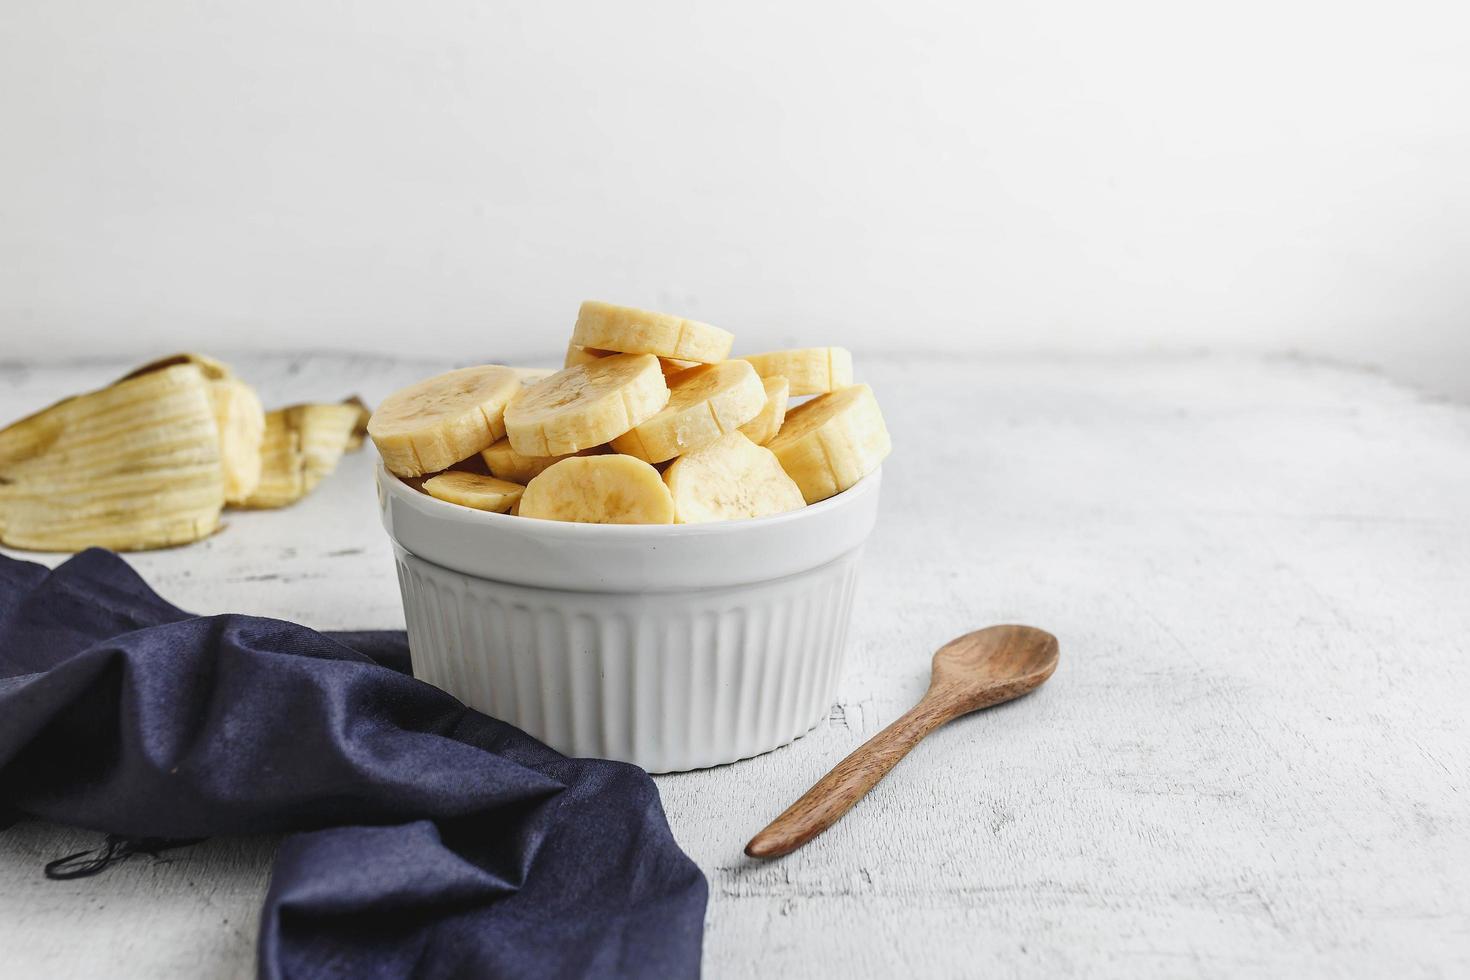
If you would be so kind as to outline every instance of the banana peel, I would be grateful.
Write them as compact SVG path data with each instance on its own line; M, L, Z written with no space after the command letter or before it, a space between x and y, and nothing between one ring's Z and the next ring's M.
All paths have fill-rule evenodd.
M126 552L186 544L216 531L225 497L219 435L206 377L197 363L176 363L121 380L104 389L69 398L0 430L0 543L17 548L42 551L73 551L96 545Z
M261 452L262 472L257 489L241 506L253 509L279 508L294 503L312 490L334 470L345 452L362 444L368 411L360 400L354 398L337 404L302 404L268 412L265 417L265 433Z
M204 377L219 435L226 504L242 504L255 492L261 477L261 458L265 424L265 413L259 397L251 387L238 379L227 365L206 355L195 353L179 353L144 364L123 377L124 381L180 364L195 365Z
M279 507L301 498L334 470L343 453L359 449L366 435L367 407L355 397L341 403L293 406L266 414L256 393L223 363L204 354L181 353L144 364L106 388L69 398L0 430L0 545L36 551L76 551L93 545L125 552L175 546L195 541L217 531L224 506Z
M255 390L238 379L227 365L205 354L187 352L164 357L133 370L126 379L180 363L195 364L206 378L219 432L227 505L253 509L270 509L286 506L302 498L332 472L343 454L362 448L371 411L357 395L338 403L300 404L265 413Z

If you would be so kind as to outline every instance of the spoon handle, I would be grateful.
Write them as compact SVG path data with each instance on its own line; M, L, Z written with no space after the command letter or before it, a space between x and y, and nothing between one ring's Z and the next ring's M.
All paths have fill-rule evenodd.
M931 690L918 704L855 750L749 842L744 851L749 856L763 858L778 857L797 849L827 829L845 814L885 776L921 739L962 711L956 699Z

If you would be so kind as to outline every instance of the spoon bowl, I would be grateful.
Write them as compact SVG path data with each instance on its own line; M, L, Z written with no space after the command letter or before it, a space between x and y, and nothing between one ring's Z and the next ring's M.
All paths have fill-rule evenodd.
M1059 659L1059 645L1055 636L1037 628L1020 625L999 625L976 630L948 642L934 654L931 672L931 691L937 685L954 696L974 703L965 712L976 710L1019 697L1043 684L1056 669Z

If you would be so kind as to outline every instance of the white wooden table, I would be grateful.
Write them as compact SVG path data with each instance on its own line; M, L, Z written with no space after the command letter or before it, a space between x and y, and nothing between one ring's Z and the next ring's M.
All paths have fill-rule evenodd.
M859 359L882 402L897 447L885 471L883 516L868 549L848 665L829 719L797 744L731 767L657 779L675 834L711 881L704 960L708 976L1460 976L1470 973L1470 407L1433 402L1374 375L1296 359L984 359L891 357ZM274 840L225 838L173 853L167 863L138 858L90 881L46 882L42 862L94 842L97 836L27 822L0 835L0 972L8 976L247 977ZM198 612L240 611L331 627L402 627L388 545L375 516L370 449L347 461L314 496L288 511L232 514L225 532L192 547L129 558L168 599ZM744 840L819 775L921 694L932 648L976 625L1033 622L1061 637L1062 667L1036 696L964 720L935 735L832 831L782 862L756 864L740 855ZM233 359L272 404L359 392L370 400L446 365L331 356ZM0 368L0 416L8 419L119 374L118 363Z

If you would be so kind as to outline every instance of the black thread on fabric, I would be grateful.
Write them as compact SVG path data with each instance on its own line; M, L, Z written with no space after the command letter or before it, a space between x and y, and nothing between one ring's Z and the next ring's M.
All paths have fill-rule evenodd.
M131 838L109 833L102 846L94 849L77 852L49 862L44 867L45 877L52 880L69 880L93 876L138 854L145 854L159 861L161 851L192 845L204 839L175 839L156 837Z

